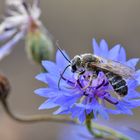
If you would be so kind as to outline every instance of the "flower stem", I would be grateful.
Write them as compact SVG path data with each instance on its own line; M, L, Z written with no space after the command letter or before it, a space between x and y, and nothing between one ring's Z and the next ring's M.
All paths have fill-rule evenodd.
M104 134L104 138L113 139L115 138L113 137L115 137L120 140L131 140L133 139L120 132L118 132L118 131L106 126L99 124L98 124L94 122L91 123L91 128L99 130L102 132L107 133L105 134L109 134L111 135L107 135L105 136Z
M100 133L98 133L95 131L94 130L91 124L92 124L92 120L93 116L92 114L88 114L87 116L86 114L86 126L88 130L91 134L93 136L97 138L103 138L103 135Z
M86 124L87 128L91 135L95 137L96 138L104 138L108 140L115 140L113 139L122 140L131 140L133 139L123 134L122 133L115 130L109 127L99 124L96 123L92 121L93 117L93 116L94 115L90 114L86 116Z
M62 116L61 117L57 116L47 115L34 115L28 116L18 115L12 112L12 111L9 106L8 102L5 100L1 100L2 105L5 111L8 115L9 117L18 122L23 123L29 123L44 122L42 121L48 122L46 121L50 122L65 123L76 123L72 120L70 120L70 118Z

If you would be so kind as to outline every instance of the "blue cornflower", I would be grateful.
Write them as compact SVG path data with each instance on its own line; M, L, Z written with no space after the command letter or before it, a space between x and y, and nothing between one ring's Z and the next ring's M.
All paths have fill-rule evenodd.
M131 115L133 114L131 110L136 107L140 106L140 98L139 100L140 94L135 90L140 84L140 70L136 71L134 77L136 78L126 79L126 82L128 87L128 91L127 95L122 98L118 97L113 94L114 90L110 84L107 84L108 80L103 72L99 72L98 76L92 80L90 86L88 86L91 73L92 72L88 71L81 75L80 76L72 72L71 67L68 67L64 74L62 74L65 68L70 64L64 57L60 51L57 51L56 56L56 63L49 61L42 61L42 64L45 69L47 69L48 73L43 73L39 74L36 78L41 81L47 84L48 87L38 89L34 92L38 95L46 98L47 100L38 109L50 109L55 107L59 107L57 111L54 112L54 114L71 114L71 118L78 118L80 122L84 122L87 114L93 113L95 118L101 116L106 119L109 119L109 114L126 114ZM126 53L124 48L120 45L116 45L111 49L109 50L108 46L105 40L101 40L100 45L99 46L94 38L93 41L93 51L95 55L112 60L117 61L134 69L135 69L137 63L139 59L137 58L133 58L127 61L126 60ZM60 88L58 88L58 83L60 76L62 79L60 83ZM63 51L66 57L69 59L68 55ZM110 104L110 106L107 105Z

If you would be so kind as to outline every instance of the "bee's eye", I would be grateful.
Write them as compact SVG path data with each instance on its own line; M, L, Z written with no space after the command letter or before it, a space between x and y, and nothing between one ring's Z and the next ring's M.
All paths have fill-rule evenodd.
M76 65L72 65L72 72L75 72L77 69Z

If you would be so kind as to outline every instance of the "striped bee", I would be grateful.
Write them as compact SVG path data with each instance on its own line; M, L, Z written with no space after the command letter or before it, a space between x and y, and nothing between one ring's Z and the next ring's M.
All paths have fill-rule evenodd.
M119 96L119 97L123 97L123 96L127 95L128 91L128 87L125 80L130 78L134 78L133 77L135 73L135 70L131 68L116 61L111 60L101 57L91 54L89 54L85 53L87 54L77 55L72 59L70 64L72 72L74 73L76 72L82 75L84 72L89 71L95 73L96 73L97 76L99 72L103 72L107 78L109 83L111 84L114 90ZM93 80L92 78L91 80Z

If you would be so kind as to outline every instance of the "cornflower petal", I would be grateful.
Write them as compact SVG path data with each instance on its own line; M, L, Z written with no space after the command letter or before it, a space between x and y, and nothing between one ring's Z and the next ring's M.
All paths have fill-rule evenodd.
M9 38L17 32L17 30L16 29L12 29L12 30L7 31L2 34L0 34L0 41L1 41L5 40Z
M140 85L140 70L137 70L135 75L135 79L136 79L139 85Z
M107 42L103 39L100 41L100 55L106 58L108 54L108 46Z
M60 107L59 109L52 113L55 115L62 114L69 114L70 112L69 113L69 108L64 107Z
M121 46L118 57L118 61L123 63L123 65L126 61L126 53L124 48L122 47Z
M19 32L21 33L17 33L12 40L11 40L0 48L0 59L4 58L5 56L9 54L16 43L23 38L24 34L24 32Z
M41 11L38 5L39 5L39 0L34 0L33 3L32 7L31 14L32 15L34 19L38 19L40 17L41 13Z
M120 44L116 45L109 51L108 57L109 59L117 61L118 60L118 56L120 51Z
M39 89L38 89L34 91L35 93L36 94L43 97L49 98L53 98L57 96L59 96L57 95L61 93L59 92L61 91L57 92L53 89L49 88L41 88Z
M133 68L134 70L139 60L139 58L134 58L132 59L131 59L126 62L127 66L129 66Z
M93 51L95 55L99 55L100 57L100 51L101 53L99 46L94 38L92 41L93 47Z
M129 89L127 96L123 98L129 99L140 98L140 93L133 89L131 89L130 91Z
M39 108L39 110L47 109L51 109L52 108L57 107L57 104L53 103L51 99L49 101L49 99L43 103Z
M58 67L56 66L54 62L49 61L45 60L46 61L42 61L42 64L43 66L49 73L57 76L61 74L60 73L58 70Z
M58 88L58 83L55 81L58 81L58 77L56 77L52 75L45 73L40 73L42 74L38 74L36 77L36 79L41 81L49 85L49 87L56 88Z
M60 105L63 106L68 107L72 105L77 102L77 98L78 100L81 95L75 95L73 96L61 96L55 99L54 101L55 103Z

